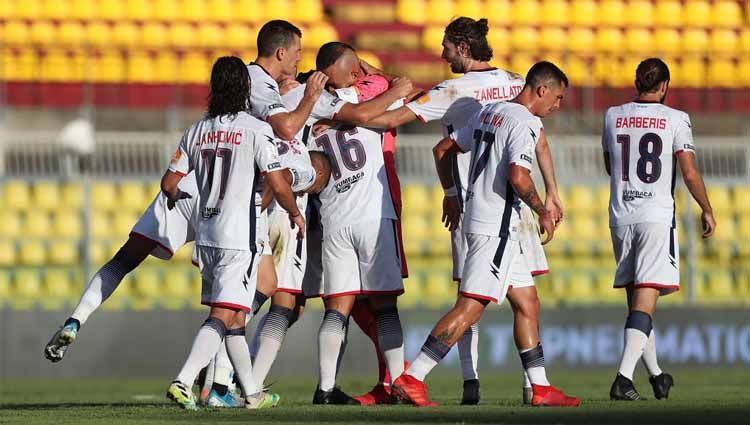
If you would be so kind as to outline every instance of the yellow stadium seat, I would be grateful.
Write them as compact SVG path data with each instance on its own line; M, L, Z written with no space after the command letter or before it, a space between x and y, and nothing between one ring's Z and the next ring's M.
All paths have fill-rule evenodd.
M404 207L404 209L409 211L410 214L421 214L428 211L430 204L430 198L427 189L424 185L414 184L408 184L403 187L402 196Z
M70 61L66 52L52 49L53 50L47 50L41 59L41 67L40 80L44 81L59 82L70 81L75 80L74 75L75 68L70 66Z
M50 210L59 208L60 204L60 194L57 182L51 181L38 181L34 183L32 191L33 194L32 201L34 208L39 208L45 210Z
M38 271L29 269L23 269L15 272L13 288L14 288L14 294L11 301L16 307L22 309L31 307L39 300L42 294L41 287L41 278Z
M512 29L510 40L510 44L513 49L523 52L535 51L538 47L539 35L538 31L533 27L525 27L519 26Z
M151 19L153 14L152 12L153 6L151 0L127 0L126 7L126 18L130 20L139 21L147 21Z
M207 9L211 12L204 18L216 22L229 22L234 19L235 5L233 0L208 0L207 5Z
M750 237L750 216L743 214L739 216L739 221L737 227L738 231L738 235L741 240L748 240ZM746 249L747 253L750 253L750 249ZM748 246L744 243L739 246Z
M649 0L629 0L627 4L623 18L626 25L630 26L645 27L649 27L653 26L653 16L654 12L653 3Z
M37 19L39 16L39 6L40 6L38 2L26 1L21 0L13 2L12 9L13 16L16 17L26 19Z
M542 13L539 2L536 0L514 0L511 6L511 18L514 26L531 25L537 25L539 22L539 17L547 14L546 12Z
M487 36L490 46L493 50L495 56L492 60L497 60L498 54L502 54L510 51L510 37L507 29L499 26L491 28Z
M135 212L140 212L145 204L150 200L144 192L144 185L138 181L125 181L120 184L119 191L119 199L122 206Z
M244 23L259 23L265 19L265 15L260 7L259 0L235 0L235 10L233 16L233 21ZM250 44L255 46L254 39L252 39Z
M62 184L61 193L61 203L60 207L72 209L78 209L81 207L83 200L83 189L79 183L69 183L71 182Z
M112 36L115 45L125 48L135 48L139 43L139 29L134 23L126 21L120 21L114 24Z
M164 24L155 21L151 21L143 24L141 32L141 42L144 47L159 48L165 47L169 45L169 40L167 28Z
M4 307L5 301L10 299L12 294L11 281L10 273L8 271L0 269L0 308Z
M44 0L42 4L40 9L42 17L49 19L58 20L64 19L68 17L71 9L71 5L69 0Z
M209 48L214 48L223 46L225 38L223 32L223 27L213 23L201 23L198 28L197 34L200 47Z
M591 55L596 44L596 37L593 31L590 28L576 27L569 30L568 35L568 39L569 49L573 52Z
M192 298L198 298L196 293L191 290L191 283L186 272L181 269L174 269L166 272L164 282L163 291L163 295L160 302L161 306L168 309L181 309L187 306L188 301Z
M0 266L5 267L15 266L17 262L16 259L16 250L15 243L8 239L0 239ZM0 269L0 273L2 273L2 269Z
M321 23L311 26L307 31L303 33L303 45L308 46L315 46L316 49L323 44L332 40L338 40L338 34L333 26L322 21Z
M429 25L424 28L422 32L421 41L423 49L430 51L436 54L441 54L443 48L442 46L442 42L444 34L444 26L440 25Z
M455 285L451 280L450 273L444 272L430 272L427 277L424 289L424 294L423 303L426 308L438 309L449 305L455 301Z
M732 193L732 203L734 210L738 213L743 213L750 212L750 186L744 185L738 185L733 188Z
M484 17L483 13L482 2L478 0L457 0L455 3L455 12L456 16L463 16L470 17L474 19L479 19L480 17Z
M48 46L54 44L57 39L57 33L55 25L51 22L41 20L32 22L30 29L30 39L33 44L44 46Z
M622 21L625 15L625 2L620 0L604 0L600 2L598 10L598 24L604 26L618 26L624 23Z
M320 0L294 0L291 6L294 13L293 15L295 22L299 22L304 24L315 23L323 20L323 6Z
M113 234L112 230L111 219L108 213L101 211L93 210L90 216L91 235L95 237L107 237Z
M598 298L596 293L592 275L587 272L575 271L568 278L568 293L566 297L566 300L572 303L590 303L596 301Z
M739 40L739 47L741 52L746 56L750 51L750 28L745 28L740 31Z
M590 65L586 60L576 55L569 55L567 60L564 65L565 73L569 78L572 85L579 86L590 87L594 86L598 83L594 78Z
M47 259L47 255L46 248L43 242L38 240L29 239L19 242L19 258L21 263L30 266L39 266L44 265Z
M28 210L24 218L23 231L23 236L48 236L51 231L51 222L49 212L40 210L33 209L35 210Z
M52 224L52 230L51 235L56 236L72 238L80 238L82 234L81 214L76 211L65 209L60 210L56 210L53 215Z
M114 183L106 181L97 181L99 182L92 183L90 196L95 210L106 211L113 211L118 208L116 187Z
M292 20L294 15L294 11L292 9L291 0L283 0L279 1L273 0L264 0L263 5L263 12L266 18L271 19L283 19Z
M379 57L374 53L366 51L362 51L358 51L358 55L360 59L365 61L374 67L379 69L383 69L383 65Z
M96 12L99 19L114 21L122 20L125 16L125 11L126 9L124 0L100 0L97 5Z
M30 26L24 22L19 20L14 20L10 21L7 21L3 29L3 40L6 45L27 45L29 40L31 37L30 30Z
M715 207L715 211L717 224L714 234L708 242L716 246L712 248L721 249L728 249L727 242L733 242L737 240L738 227L731 214L726 212L726 210L721 210ZM696 220L696 224L700 222Z
M707 28L711 23L711 7L709 1L705 0L688 0L684 8L684 21L687 26L699 28Z
M154 82L163 83L170 83L174 81L175 77L175 70L177 69L178 65L177 55L173 51L167 50L158 51L155 57L155 67Z
M707 187L707 192L709 199L716 214L731 214L733 211L732 201L728 187L721 185L711 185Z
M155 62L153 56L147 52L137 51L131 51L127 58L127 81L129 82L150 83L154 81L156 69ZM132 205L126 205L129 207Z
M197 45L196 36L196 28L192 25L188 23L175 23L170 26L169 34L170 40L170 44L175 47L184 48L192 47Z
M718 87L735 88L740 86L740 82L738 69L733 60L724 58L714 58L709 61L707 80L710 81L712 86Z
M511 58L510 69L511 70L518 73L524 76L535 62L536 62L533 57L527 54L516 54Z
M61 23L58 29L57 42L62 45L75 47L84 45L86 38L86 34L85 27L80 23L76 21L66 21Z
M0 237L5 238L14 238L22 235L21 226L21 221L18 213L14 211L0 210Z
M511 5L509 0L496 0L485 2L484 9L484 14L488 19L491 25L490 30L490 35L492 32L492 28L497 28L497 26L493 26L493 24L498 25L504 25L512 23L511 16Z
M69 18L76 19L86 21L93 19L96 15L96 8L95 4L98 3L94 0L71 0L71 4L69 12Z
M56 240L50 243L49 254L49 260L51 264L60 265L76 265L79 261L79 251L76 242L72 240Z
M653 35L650 30L643 28L629 28L625 33L625 46L628 51L634 53L641 53L641 54L650 52L652 49L651 43L653 42Z
M594 191L590 187L582 185L575 185L570 188L567 199L563 199L572 211L581 211L585 212L591 210L591 206L594 205L595 200L594 195Z
M158 270L154 268L144 268L137 271L134 280L134 294L142 298L147 298L154 299L160 295L161 291L161 276Z
M247 48L249 43L254 45L254 42L250 42L247 40L255 40L252 36L254 33L248 25L240 23L231 23L226 26L224 45L230 48L244 49Z
M735 301L737 300L734 288L732 275L729 271L723 270L714 270L708 273L706 281L707 287L706 289L708 300L719 302Z
M71 274L67 270L57 269L47 269L44 273L44 281L43 286L44 298L68 299L76 296Z
M742 26L743 22L743 13L739 3L734 0L718 0L713 2L711 13L712 26L715 28L737 28Z
M105 22L99 21L89 22L86 27L86 40L88 44L94 47L109 47L113 42L113 31L111 26Z
M750 59L742 57L744 58L740 60L738 67L738 77L740 84L744 87L750 87ZM743 56L747 56L747 54L743 54Z
M568 45L567 40L567 35L565 30L559 27L543 27L540 33L540 45L543 50L552 51L561 51L566 50Z
M660 0L656 2L654 13L654 23L659 27L681 28L683 23L683 8L681 2L678 0Z
M427 22L440 25L447 25L455 16L454 4L453 0L427 0L426 9L426 16Z
M659 52L666 54L676 54L680 52L681 48L681 42L680 35L677 30L670 28L659 28L654 33L654 40Z
M702 53L706 51L708 47L709 41L708 35L706 31L701 29L685 29L682 34L682 49L684 52L695 53Z
M713 54L720 54L733 55L739 52L739 39L737 34L734 30L728 29L713 29L710 36L709 43L709 50L713 56Z
M625 39L622 31L616 28L600 28L597 32L596 42L597 50L601 52L614 53L621 52L623 49Z
M13 5L14 6L12 2L6 2L8 1L4 2L0 2L0 20L6 20L14 15L13 8L14 10Z
M540 10L544 12L539 16L542 24L561 26L568 25L570 19L569 15L570 11L568 2L564 0L542 0Z
M706 69L704 60L700 57L694 56L690 56L683 59L680 67L681 83L680 85L688 87L703 87L706 83Z
M179 81L183 83L198 84L206 84L209 79L211 65L202 53L186 53L181 59L179 69Z
M606 271L600 271L596 273L596 286L598 294L598 298L601 302L610 303L623 303L625 300L624 290L613 288L614 272Z
M569 20L574 27L589 27L597 24L598 14L598 2L591 0L574 0L570 3L569 12Z
M138 218L136 214L129 211L119 211L114 214L112 225L112 229L115 235L119 236L129 234L133 226L136 222Z

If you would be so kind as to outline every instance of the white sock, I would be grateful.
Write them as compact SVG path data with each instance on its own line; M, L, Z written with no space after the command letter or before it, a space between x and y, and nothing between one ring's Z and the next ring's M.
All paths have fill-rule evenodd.
M432 335L429 335L416 358L405 373L421 381L425 380L426 376L448 353L451 347L440 341Z
M528 373L524 370L523 369L522 378L522 382L523 388L531 388L531 382L529 378Z
M216 355L209 363L206 367L206 374L205 379L203 385L201 389L201 394L208 394L212 388L214 380L215 373L216 367L216 361L215 363Z
M82 295L79 302L71 316L76 319L83 325L91 314L116 290L122 280L137 264L132 264L127 259L123 259L119 252L112 259L101 267L94 275L89 282L86 289Z
M663 373L658 364L655 337L655 332L652 328L648 340L644 348L644 351L642 357L642 361L644 365L647 369L650 376L657 376Z
M638 361L644 353L644 348L648 341L648 336L640 330L632 328L626 328L624 334L625 344L621 361L619 368L619 373L632 381L635 367Z
M230 377L233 370L233 366L229 357L225 340L225 344L222 344L214 358L214 375L213 379L214 383L228 387L231 383Z
M319 332L318 338L319 350L319 388L324 391L329 391L333 389L335 385L338 359L344 337L347 318L339 312L335 310L330 309L325 312Z
M469 380L478 379L478 373L477 369L478 361L478 322L469 327L459 340L457 344L458 346L459 355L463 378L464 381Z
M531 384L543 386L549 386L550 384L546 376L546 371L544 365L544 357L541 342L535 347L528 349L519 350L520 357L525 371Z
M249 350L245 336L245 327L227 330L226 343L227 352L241 388L243 396L247 397L255 394L260 391L252 377L252 364L250 359Z
M394 380L402 374L404 370L404 358L403 335L402 327L397 308L395 306L375 312L379 346L382 352L392 380Z
M290 322L289 318L293 312L288 308L272 305L269 311L263 318L263 322L259 324L254 340L257 340L257 350L253 362L253 377L258 388L262 388L267 375L274 362L283 343Z
M200 370L207 365L214 356L222 343L226 331L224 323L220 320L210 317L204 323L199 330L195 338L189 355L176 379L177 380L188 386L192 386Z

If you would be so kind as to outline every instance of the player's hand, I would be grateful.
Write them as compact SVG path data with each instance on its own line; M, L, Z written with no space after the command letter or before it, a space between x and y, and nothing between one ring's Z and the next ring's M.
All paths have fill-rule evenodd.
M279 85L279 91L280 95L284 95L293 89L301 85L300 84L299 82L292 78L288 78L283 80L282 80Z
M393 90L399 98L408 96L413 88L412 82L408 78L402 77L396 77L391 81L391 85L390 90Z
M191 199L192 197L189 193L181 191L182 190L177 189L175 194L173 195L175 196L167 196L167 204L168 210L172 210L175 206L176 202L177 202L184 199Z
M703 228L702 238L704 239L708 238L712 236L715 230L716 226L716 222L712 210L703 211L701 215L702 228Z
M443 203L443 208L441 221L451 232L457 229L460 222L461 211L458 199L456 196L444 196Z
M558 196L547 196L545 203L545 207L550 214L555 224L555 227L559 226L563 220L564 216L564 212L561 200Z
M332 127L334 123L330 120L318 120L312 127L312 134L315 138Z
M298 210L296 215L289 215L291 227L292 229L297 228L297 239L300 240L304 238L305 232L305 221L299 210Z
M555 224L549 212L545 212L545 213L539 216L539 225L541 230L541 234L545 235L546 233L546 238L541 242L543 246L544 245L551 241L553 237L555 230Z
M304 96L310 98L317 100L321 94L329 78L324 74L322 72L316 71L307 79L306 86Z

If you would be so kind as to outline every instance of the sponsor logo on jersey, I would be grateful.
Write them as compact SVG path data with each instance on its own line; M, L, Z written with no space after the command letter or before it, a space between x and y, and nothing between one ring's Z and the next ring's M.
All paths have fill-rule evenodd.
M267 170L270 171L281 168L281 164L278 162L273 162L275 163L271 163L267 166Z
M201 213L202 218L206 219L210 219L212 217L220 214L221 212L221 208L219 207L204 207Z
M268 106L268 111L280 108L284 108L284 105L279 103L275 103L277 104L272 104Z
M271 83L266 82L265 85L271 90L278 93L278 89Z
M331 100L330 106L333 107L334 107L339 103L343 101L340 98L336 97L335 97Z
M337 182L334 186L335 190L339 193L344 193L351 189L354 184L355 184L363 178L365 174L364 172L360 172Z
M695 146L692 144L684 144L683 147L683 149L688 150L695 150Z
M629 201L633 201L637 199L651 199L654 197L654 193L652 192L633 190L624 190L622 196L623 201L627 202Z
M530 163L531 164L533 164L533 160L532 157L526 154L521 154L520 158Z

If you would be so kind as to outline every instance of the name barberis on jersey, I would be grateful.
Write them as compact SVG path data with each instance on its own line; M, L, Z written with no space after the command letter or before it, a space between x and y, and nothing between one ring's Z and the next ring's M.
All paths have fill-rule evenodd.
M474 91L474 96L477 101L505 100L515 98L522 90L524 86L516 85L518 86L502 87L494 87L477 90Z
M195 145L198 146L209 144L227 144L240 145L242 141L242 132L233 132L223 131L213 131L201 134L200 140L196 141Z
M654 129L665 129L667 124L667 118L638 117L630 116L632 117L617 117L615 124L615 128L631 128Z

